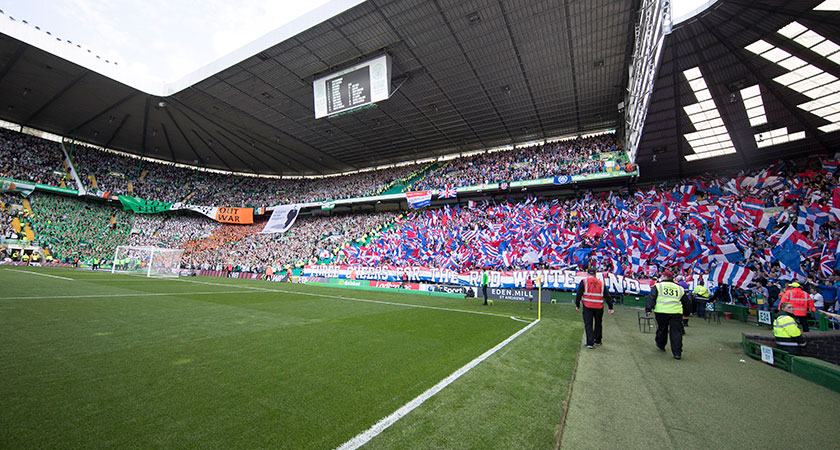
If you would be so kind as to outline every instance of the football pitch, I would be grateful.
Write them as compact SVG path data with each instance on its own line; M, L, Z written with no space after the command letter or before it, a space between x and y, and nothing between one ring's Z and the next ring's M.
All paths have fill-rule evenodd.
M550 448L566 401L581 335L580 319L569 306L543 305L543 321L522 302L499 302L488 308L479 301L414 295L403 292L375 292L248 280L200 277L165 279L66 269L0 267L0 440L3 448L260 448L326 449L339 447L360 436L372 448ZM397 426L381 431L376 426L404 415Z

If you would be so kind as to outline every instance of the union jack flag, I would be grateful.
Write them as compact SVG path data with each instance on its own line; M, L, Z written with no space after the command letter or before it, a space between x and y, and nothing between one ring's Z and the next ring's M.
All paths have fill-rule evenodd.
M456 189L449 186L446 186L446 187L438 190L438 198L453 198L457 196L457 192Z

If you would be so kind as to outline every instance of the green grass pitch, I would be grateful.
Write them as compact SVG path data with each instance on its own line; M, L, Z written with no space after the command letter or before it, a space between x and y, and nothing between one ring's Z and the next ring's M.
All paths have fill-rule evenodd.
M64 269L0 267L0 440L3 448L336 448L528 324L508 316L534 320L537 314L519 302L497 302L492 308L482 307L480 301L420 296L397 292L371 292L245 280L198 277L174 280ZM545 305L543 321L369 443L371 448L481 448L484 440L496 447L510 441L521 448L543 448L550 443L560 417L580 338L580 325L571 308Z

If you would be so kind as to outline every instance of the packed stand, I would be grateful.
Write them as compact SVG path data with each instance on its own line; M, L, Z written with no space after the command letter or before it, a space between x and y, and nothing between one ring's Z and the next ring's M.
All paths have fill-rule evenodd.
M673 267L686 277L696 273L717 276L724 263L738 265L748 283L726 285L720 292L728 301L757 304L757 286L780 288L786 280L799 279L807 288L836 285L840 215L840 187L834 173L840 162L812 159L799 166L784 163L732 177L705 176L681 181L676 187L663 185L623 192L586 193L576 198L528 201L426 210L409 213L397 228L381 234L369 244L343 249L335 261L363 265L429 266L457 270L480 268L503 270L530 267L579 269L594 264L604 270L641 278L656 276L662 268Z
M29 135L0 128L0 177L4 177L24 181L31 181L36 183L59 186L67 176L64 170L64 161L63 154L58 143L46 140Z
M490 153L479 154L453 160L428 176L413 184L412 190L438 189L444 187L458 187L547 178L563 175L578 175L606 172L604 154L620 151L613 133L590 137Z
M76 144L73 153L73 161L86 188L91 192L99 191L130 195L146 199L170 202L181 202L199 205L224 206L267 206L328 200L375 195L382 192L395 182L418 169L417 165L395 167L382 170L316 179L282 179L263 177L240 176L200 171L152 161L146 161Z
M241 271L264 272L265 267L272 266L276 268L288 266L298 266L334 256L335 248L342 243L357 239L364 239L367 233L394 218L394 213L375 213L371 214L344 214L329 216L301 216L285 234L259 234L265 224L261 223L248 226L224 226L219 228L208 238L198 241L190 242L185 245L185 262L194 268L208 269L228 265L239 266Z
M113 257L116 247L127 243L134 220L133 215L114 205L68 197L40 194L36 193L29 197L32 209L31 223L36 239L42 247L47 248L56 260L68 262L78 258L84 262L107 260Z

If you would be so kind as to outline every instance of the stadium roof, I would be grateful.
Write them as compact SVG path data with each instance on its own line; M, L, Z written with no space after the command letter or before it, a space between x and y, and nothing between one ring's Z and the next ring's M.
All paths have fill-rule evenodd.
M240 61L169 96L149 95L4 34L0 38L0 119L122 151L207 168L263 174L302 175L329 174L394 163L611 128L621 129L624 120L617 107L624 99L639 1L586 0L549 2L533 0L476 0L471 2L411 0L369 0L290 37L255 48ZM818 83L840 75L836 58L825 38L814 50L798 42L815 34L838 42L838 12L812 10L823 1L772 0L768 1L721 0L675 26L665 43L637 158L643 178L673 177L726 167L750 165L781 156L804 154L840 145L840 134L832 130L831 88L820 98L792 83L797 74L820 77ZM393 57L392 97L368 109L323 119L314 119L312 80L386 52ZM779 66L778 50L786 51L806 64L796 67L792 59ZM696 160L695 151L707 156L723 148L732 154ZM802 27L778 31L794 21ZM792 68L800 72L777 81ZM713 104L700 100L710 95Z
M621 101L635 14L632 2L593 0L560 2L480 0L476 1L376 0L362 3L166 98L148 95L7 36L0 37L0 119L124 151L203 167L271 174L327 174L610 127L617 123L617 104ZM314 119L312 80L318 76L385 52L393 57L393 88L404 82L391 98L367 110L332 118Z
M721 0L695 17L680 24L666 39L637 157L643 176L676 177L729 168L753 167L778 158L789 158L837 149L840 144L840 134L832 123L840 122L840 52L840 15L837 11L840 2L819 0L807 1L775 0L767 1ZM709 158L703 156L727 147L725 134L717 132L722 124L735 152ZM704 84L714 104L708 103L702 88Z

